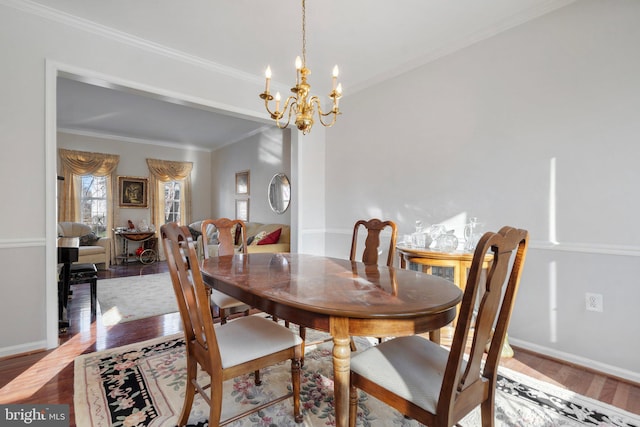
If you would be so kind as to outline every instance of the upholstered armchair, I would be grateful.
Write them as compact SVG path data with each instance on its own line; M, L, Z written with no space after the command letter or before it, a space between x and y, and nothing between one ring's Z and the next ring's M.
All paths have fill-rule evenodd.
M60 222L58 225L58 237L76 237L80 239L79 256L78 263L88 263L95 264L102 269L109 269L111 257L111 239L107 237L96 238L92 231L91 227L85 224L74 222Z

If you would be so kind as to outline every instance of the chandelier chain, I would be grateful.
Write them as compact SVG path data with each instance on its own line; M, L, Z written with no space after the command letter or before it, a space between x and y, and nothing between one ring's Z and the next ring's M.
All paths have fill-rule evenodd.
M303 67L306 67L306 9L305 0L302 0L302 54L303 58L302 63Z

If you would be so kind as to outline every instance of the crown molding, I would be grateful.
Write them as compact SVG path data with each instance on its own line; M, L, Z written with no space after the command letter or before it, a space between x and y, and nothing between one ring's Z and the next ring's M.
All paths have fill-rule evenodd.
M272 128L272 126L266 125L259 128L241 135L234 139L212 148L208 148L168 141L152 140L122 136L118 135L72 128L58 128L57 132L81 136L114 140L122 142L142 144L147 145L160 146L183 150L207 152L209 153L249 138Z
M153 42L113 28L82 18L30 0L0 0L0 4L53 21L126 44L225 75L258 85L262 85L264 81L263 77L258 75L249 73L230 67ZM577 0L547 0L536 6L504 20L500 23L491 27L465 36L431 52L349 88L349 94L353 94L422 66L524 23L575 2ZM284 84L280 84L283 88L288 87Z
M379 84L387 80L394 78L442 58L522 24L537 18L553 11L559 9L575 2L577 0L548 0L537 6L529 9L504 20L498 24L485 29L465 36L415 59L411 61L406 62L399 66L353 86L349 88L349 93L353 94L375 85Z
M141 138L128 137L120 135L70 128L61 128L57 128L57 132L81 136L114 140L122 142L159 146L183 150L208 152L212 152L213 149L197 146L168 141L152 140Z
M82 18L30 0L0 0L0 4L9 7L81 30L157 54L161 55L218 73L260 85L264 83L264 77L249 73L227 66L159 44L137 36Z

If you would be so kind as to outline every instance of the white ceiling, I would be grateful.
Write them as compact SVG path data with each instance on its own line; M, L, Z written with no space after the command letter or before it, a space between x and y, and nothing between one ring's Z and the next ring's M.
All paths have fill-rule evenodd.
M331 69L338 63L345 99L350 94L566 5L574 0L314 0L307 0L307 65L313 72L310 78L313 94L322 95L329 92ZM26 0L49 14L63 13L65 17L84 24L89 21L105 30L144 40L260 79L267 65L272 65L274 86L290 87L295 79L294 58L301 53L301 2L297 0L194 0L183 2L172 0L112 0L105 2L78 0ZM232 142L263 127L264 123L253 122L143 96L59 78L58 125L60 129L94 132L136 139L147 139L212 148ZM346 111L342 119L349 119Z

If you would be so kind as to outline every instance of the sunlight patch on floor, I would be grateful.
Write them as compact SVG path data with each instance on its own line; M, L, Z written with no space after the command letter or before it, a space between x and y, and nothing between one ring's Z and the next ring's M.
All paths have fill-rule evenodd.
M103 324L109 326L114 325L119 323L123 318L117 306L115 306L110 309L104 313L103 312L102 319Z
M28 398L34 394L41 388L59 374L64 368L73 363L75 358L84 352L95 343L95 338L85 334L79 333L69 340L57 348L49 352L10 382L0 389L0 401L7 403L2 397L4 395L11 396L12 401L20 401ZM58 367L57 369L51 369L52 365Z

